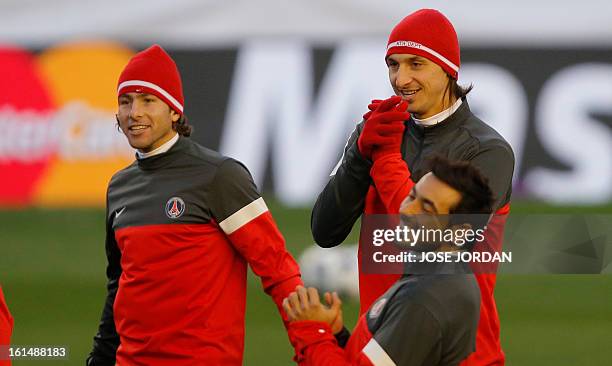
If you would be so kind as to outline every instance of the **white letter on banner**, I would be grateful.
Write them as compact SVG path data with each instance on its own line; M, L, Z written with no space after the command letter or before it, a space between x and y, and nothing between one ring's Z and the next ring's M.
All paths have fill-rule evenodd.
M560 203L595 203L607 201L612 197L612 133L609 127L594 118L592 114L612 115L612 65L601 63L586 63L565 68L553 75L543 86L536 108L536 129L539 139L550 154L560 161L569 166L570 170L566 171L547 168L537 168L528 173L524 181L527 188L540 198Z

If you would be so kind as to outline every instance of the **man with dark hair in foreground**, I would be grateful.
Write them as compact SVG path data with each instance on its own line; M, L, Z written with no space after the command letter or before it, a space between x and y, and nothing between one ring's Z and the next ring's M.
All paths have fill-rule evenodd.
M337 294L326 293L325 297L329 307L321 304L317 289L300 287L283 301L283 306L290 319L289 335L296 352L296 361L303 366L349 365L378 366L457 365L475 350L480 307L480 294L477 282L466 263L448 261L426 264L428 271L420 274L406 274L396 281L360 318L351 336L343 326L342 321L341 302ZM471 219L462 221L450 220L448 215L465 213L490 215L495 200L487 182L478 169L466 162L451 162L444 158L439 157L432 160L431 171L421 178L401 204L400 213L403 224L416 221L428 229L461 230L467 227L475 228ZM466 248L452 242L423 243L416 251L431 250L459 256L459 251ZM475 225L482 227L483 223Z

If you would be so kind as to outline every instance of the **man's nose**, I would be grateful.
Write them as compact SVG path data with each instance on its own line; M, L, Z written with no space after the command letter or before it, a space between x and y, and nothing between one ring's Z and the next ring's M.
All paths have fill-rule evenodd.
M401 208L401 214L406 215L415 215L421 213L420 204L416 199L409 202L404 203Z
M407 65L400 65L396 79L396 86L397 88L401 88L406 86L410 84L413 80L413 73L409 66Z
M143 113L143 109L140 103L134 102L131 105L130 114L130 118L135 119L137 119L141 117Z

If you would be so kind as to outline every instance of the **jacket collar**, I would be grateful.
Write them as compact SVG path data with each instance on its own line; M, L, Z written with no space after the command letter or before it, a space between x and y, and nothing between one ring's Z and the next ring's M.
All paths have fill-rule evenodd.
M455 112L442 121L432 126L425 127L416 123L412 117L407 121L407 126L416 131L421 135L437 135L445 133L445 132L459 127L462 123L464 121L472 115L467 99L464 96L461 100L462 102Z

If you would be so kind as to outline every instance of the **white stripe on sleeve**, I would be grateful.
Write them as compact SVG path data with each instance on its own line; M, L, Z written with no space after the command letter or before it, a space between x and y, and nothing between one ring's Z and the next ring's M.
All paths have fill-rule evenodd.
M267 205L266 204L262 197L260 197L242 208L218 224L227 235L233 234L232 233L262 214L268 211Z
M343 161L345 154L345 152L348 146L351 137L353 132L357 130L357 126L354 131L349 134L349 136L342 151L342 155L341 155L340 159L336 165L333 169L329 176L331 177L334 176L341 165Z
M374 338L371 338L370 340L362 350L362 351L368 358L374 366L396 366L396 364Z

